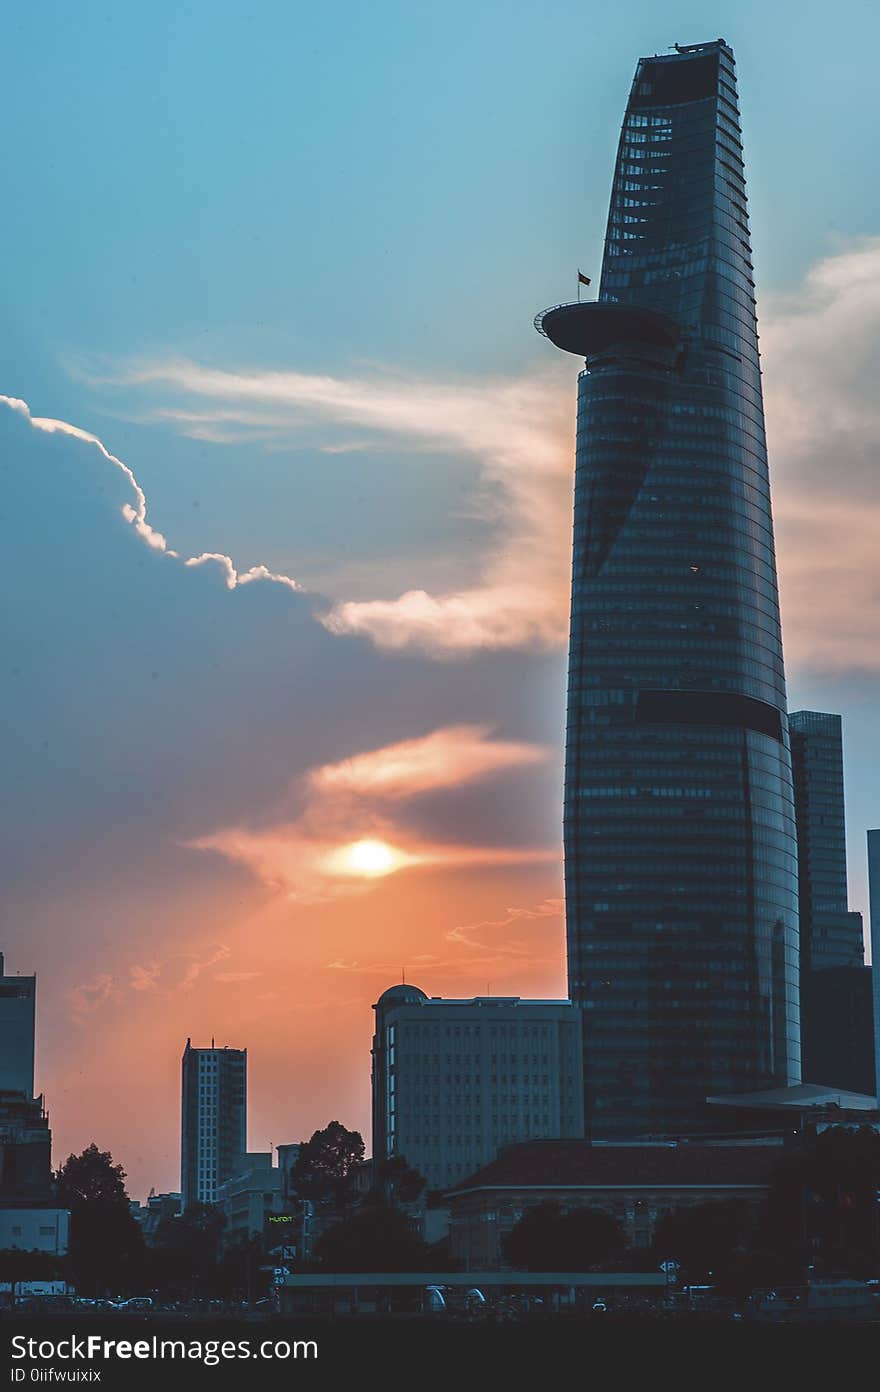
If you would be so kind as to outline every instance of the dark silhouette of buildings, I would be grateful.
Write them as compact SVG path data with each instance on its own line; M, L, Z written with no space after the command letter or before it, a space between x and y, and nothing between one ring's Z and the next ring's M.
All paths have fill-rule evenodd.
M869 906L870 938L872 954L873 1017L875 1073L875 1092L880 1096L880 829L871 829L867 833L869 884Z
M699 1129L706 1095L790 1085L800 1081L796 835L752 269L734 60L730 47L720 39L638 62L618 147L598 302L560 305L539 315L535 325L559 347L586 359L579 381L564 819L569 990L584 1015L585 1097L588 1135L608 1139Z
M757 1209L766 1199L772 1171L782 1151L781 1141L769 1137L765 1143L668 1145L658 1144L589 1145L582 1142L546 1141L515 1145L504 1150L496 1160L449 1191L451 1256L467 1270L496 1270L503 1262L503 1242L526 1211L540 1204L555 1203L570 1212L584 1207L606 1213L617 1220L631 1248L649 1249L659 1220L682 1207L738 1199Z
M842 730L840 715L810 711L797 711L789 719L798 846L800 946L800 979L803 1076L811 1082L833 1085L862 1093L874 1093L874 1055L870 966L865 968L862 915L848 909Z
M803 1024L804 1075L810 1081L864 1094L876 1092L872 986L872 966L863 966L831 967L807 970L801 977L801 1012Z
M801 969L862 966L864 958L862 914L848 910L842 731L840 715L809 711L792 712L789 719L797 833Z

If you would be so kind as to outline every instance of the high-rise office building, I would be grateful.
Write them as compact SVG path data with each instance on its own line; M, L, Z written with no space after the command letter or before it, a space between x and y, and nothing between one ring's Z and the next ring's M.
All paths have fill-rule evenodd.
M246 1099L247 1051L223 1047L193 1048L188 1038L182 1061L181 1188L184 1209L195 1203L215 1203L218 1186L236 1174L246 1150Z
M4 971L4 957L0 952L0 1092L22 1093L28 1099L32 1098L34 1089L34 1055L36 976L5 976Z
M3 956L0 952L0 1251L13 1249L62 1256L67 1250L69 1212L56 1204L51 1161L51 1133L42 1095L34 1097L34 1063L36 976L5 976Z
M789 716L798 852L799 914L801 969L862 966L864 958L862 914L848 910L843 764L842 723L840 715L810 711L796 711ZM810 1073L805 1061L804 1073Z
M372 1050L373 1161L400 1155L426 1179L429 1189L446 1188L490 1162L503 1145L535 1138L577 1138L583 1135L582 1041L580 1015L569 1001L492 997L465 999L430 998L415 986L400 984L385 991L375 1005L375 1031Z
M601 1139L699 1128L705 1096L788 1085L800 1081L796 835L751 256L734 57L720 39L638 61L619 141L598 301L560 305L539 315L535 324L555 345L586 360L579 380L564 824L570 997L583 1008L587 1132Z
M813 711L791 712L789 719L798 850L802 1075L807 1082L834 1085L855 1092L872 1092L874 1067L870 968L865 967L862 914L848 910L843 763L842 724L840 715Z
M875 1061L875 1093L880 1097L880 829L867 831L869 887L869 903L870 937L872 961L874 1057Z

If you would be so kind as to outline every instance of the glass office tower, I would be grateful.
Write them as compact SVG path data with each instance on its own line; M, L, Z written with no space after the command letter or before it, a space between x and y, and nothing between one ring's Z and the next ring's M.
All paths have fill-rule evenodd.
M789 720L798 847L801 970L862 966L864 958L862 914L848 910L842 729L841 715L814 711L793 711Z
M700 1130L706 1096L799 1082L797 849L751 257L733 53L722 40L639 61L620 135L598 301L558 306L539 315L535 325L558 346L586 359L579 383L564 821L570 995L584 1010L586 1116L593 1139Z

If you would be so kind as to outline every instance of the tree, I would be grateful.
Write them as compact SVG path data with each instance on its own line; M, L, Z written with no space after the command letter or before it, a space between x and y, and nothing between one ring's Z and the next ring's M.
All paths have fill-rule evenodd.
M160 1223L155 1236L152 1257L153 1281L161 1289L178 1297L191 1298L196 1295L214 1295L218 1283L217 1276L225 1218L217 1208L203 1203L189 1205L182 1215L166 1218Z
M218 1262L214 1276L216 1294L251 1303L268 1295L270 1288L270 1274L262 1236L242 1234L235 1242L225 1248Z
M555 1203L548 1202L530 1207L502 1243L505 1261L516 1268L533 1271L580 1271L613 1260L621 1255L625 1247L624 1233L618 1221L602 1210L584 1207L565 1212Z
M18 1283L28 1281L49 1281L59 1278L63 1273L63 1260L52 1254L14 1249L0 1250L0 1281L11 1283L13 1300L14 1300Z
M394 1155L380 1162L376 1169L373 1192L380 1200L389 1204L412 1204L419 1198L426 1186L426 1181L419 1171L409 1165L403 1155Z
M676 1209L662 1217L657 1225L654 1241L654 1250L659 1260L677 1259L690 1278L706 1278L711 1273L723 1280L738 1263L738 1256L746 1252L751 1242L754 1225L751 1208L742 1199L707 1203Z
M820 1274L845 1274L863 1278L877 1275L880 1255L880 1136L867 1126L854 1131L843 1127L831 1127L811 1137L800 1151L784 1155L771 1180L765 1238L783 1273L790 1279L800 1279L810 1267Z
M137 1288L144 1272L144 1246L142 1233L131 1213L125 1186L125 1172L120 1165L114 1165L110 1152L101 1152L93 1142L78 1156L71 1154L56 1176L58 1198L71 1212L67 1265L74 1284L81 1293L85 1290L95 1294L130 1293Z
M330 1199L339 1204L344 1203L350 1189L353 1172L363 1159L365 1148L362 1136L357 1131L350 1131L337 1121L331 1121L324 1129L315 1131L309 1141L302 1144L300 1152L291 1172L291 1184L300 1195L317 1199Z
M383 1204L376 1204L364 1208L349 1219L327 1229L316 1244L315 1257L323 1268L337 1272L366 1271L416 1271L430 1269L430 1250L420 1237L412 1221L399 1209Z

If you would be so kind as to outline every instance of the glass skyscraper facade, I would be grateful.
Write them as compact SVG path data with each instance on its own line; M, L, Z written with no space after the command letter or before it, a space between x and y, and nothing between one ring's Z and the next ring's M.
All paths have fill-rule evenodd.
M814 711L796 711L789 717L798 845L801 970L861 966L864 958L862 914L848 910L842 728L841 715Z
M869 903L870 939L872 956L873 1022L875 1053L875 1092L880 1099L880 828L867 831L869 890Z
M557 306L535 321L553 343L586 359L579 381L564 822L569 992L584 1011L586 1117L593 1139L699 1130L706 1096L793 1084L800 1080L796 834L752 268L733 51L721 40L638 62L618 146L598 301Z

